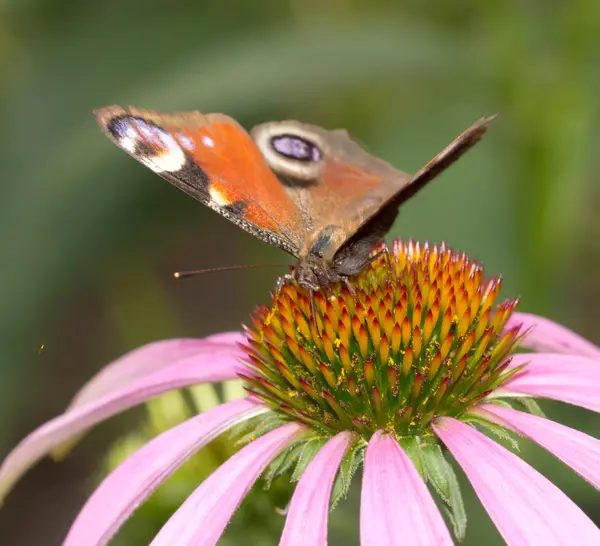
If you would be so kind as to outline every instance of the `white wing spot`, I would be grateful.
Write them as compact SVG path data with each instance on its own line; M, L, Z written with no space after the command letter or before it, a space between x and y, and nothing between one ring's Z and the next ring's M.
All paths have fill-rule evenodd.
M215 144L213 139L211 137L204 135L206 136L202 136L202 143L206 146L212 148L214 148Z
M134 128L129 124L127 128L120 138L118 138L118 142L119 146L132 155L135 151L139 137L137 133Z
M172 135L161 129L136 118L134 124L129 124L123 134L118 140L118 145L156 173L173 172L181 170L187 162L187 158L182 148ZM152 154L148 149L156 149L156 153Z
M230 201L225 194L212 184L209 188L209 194L213 202L222 207L229 205Z
M193 139L189 137L182 133L178 133L177 137L182 147L186 150L190 152L192 152L195 148Z

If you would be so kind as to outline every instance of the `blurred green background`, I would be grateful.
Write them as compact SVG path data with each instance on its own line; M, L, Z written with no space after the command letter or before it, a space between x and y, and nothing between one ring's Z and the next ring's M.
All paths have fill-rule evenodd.
M521 309L552 317L600 343L596 308L600 305L600 188L597 175L600 165L600 3L596 0L533 0L506 2L387 0L299 0L145 1L0 0L0 456L36 425L62 411L78 387L101 366L129 349L158 338L193 336L238 329L256 303L265 301L283 267L212 274L181 283L172 278L173 270L238 264L285 263L288 259L174 189L110 144L97 128L91 110L112 103L169 111L187 109L227 112L248 127L263 121L292 118L329 127L344 127L374 153L410 172L420 167L480 116L501 113L485 140L403 210L391 234L450 244L485 262L488 272L505 276L504 294L522 296ZM0 511L0 534L3 546L57 545L94 484L110 442L137 422L138 411L100 426L61 465L45 459L16 488ZM543 451L523 442L522 453L600 523L597 493L591 487ZM469 520L466 544L501 544L501 539L466 483ZM332 515L330 544L356 544L358 490ZM547 403L543 405L551 417L598 436L600 419L576 408ZM131 523L143 537L148 520L139 518ZM133 538L121 543L144 544Z

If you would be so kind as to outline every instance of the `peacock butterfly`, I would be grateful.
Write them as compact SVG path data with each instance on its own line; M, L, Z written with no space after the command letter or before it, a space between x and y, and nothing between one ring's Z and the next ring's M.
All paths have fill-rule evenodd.
M289 253L298 259L293 275L299 284L312 291L355 275L373 260L373 249L391 227L398 213L399 206L455 161L481 138L492 118L483 118L470 127L412 177L368 153L352 141L346 130L328 130L294 121L272 122L257 126L249 134L232 118L222 114L202 114L198 111L169 114L132 108L127 111L117 106L109 106L95 112L98 124L112 142L172 184L208 206L254 236Z

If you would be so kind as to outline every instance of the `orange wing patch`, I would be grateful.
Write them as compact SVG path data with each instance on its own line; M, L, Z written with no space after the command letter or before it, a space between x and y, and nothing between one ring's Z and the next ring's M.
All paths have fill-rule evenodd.
M177 137L197 165L208 175L209 181L208 193L216 204L223 206L243 206L244 218L261 228L276 232L282 229L289 235L296 229L301 220L294 204L279 181L265 162L264 158L247 132L232 119L220 114L211 114L205 117L207 123L194 131L184 130Z
M131 108L129 112L119 107L114 106L101 109L95 113L99 123L109 138L123 150L180 189L202 202L255 236L292 254L297 255L306 229L302 217L295 204L266 162L261 152L246 130L231 118L222 114L202 114L198 112L186 112L171 114L162 114L154 111Z

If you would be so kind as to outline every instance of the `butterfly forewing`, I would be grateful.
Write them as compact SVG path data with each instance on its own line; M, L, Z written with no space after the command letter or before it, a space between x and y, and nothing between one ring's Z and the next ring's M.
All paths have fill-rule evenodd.
M299 211L267 164L248 133L230 117L220 114L203 115L197 111L167 115L148 110L130 108L130 112L115 106L101 109L96 114L99 125L115 144L175 186L207 205L255 236L296 256L301 246L304 229Z

